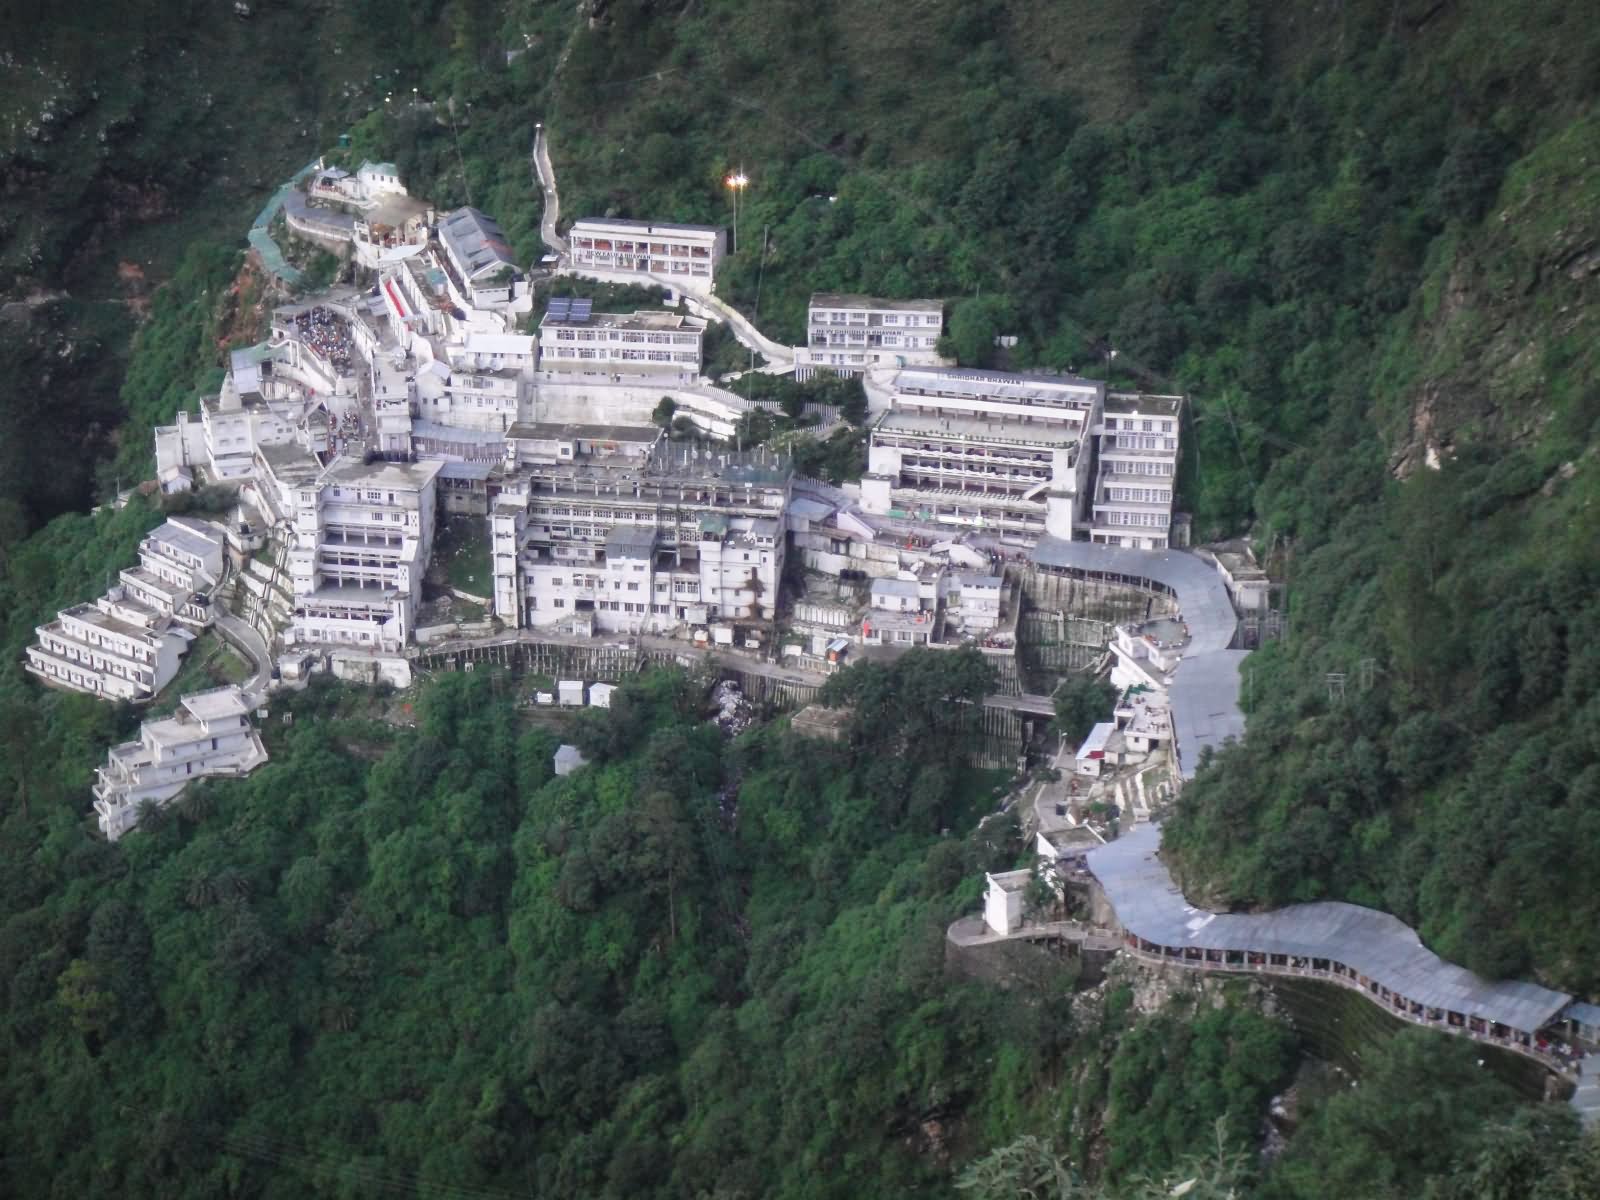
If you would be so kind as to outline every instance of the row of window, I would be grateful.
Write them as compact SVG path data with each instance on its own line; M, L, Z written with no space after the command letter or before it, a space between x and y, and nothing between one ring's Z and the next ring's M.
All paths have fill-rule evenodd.
M859 311L835 311L813 309L809 317L812 324L838 324L842 323L863 324L867 319L867 314ZM942 316L938 314L925 314L890 312L879 313L883 325L899 325L903 316L905 326L925 325L938 328L942 323Z
M1170 477L1174 471L1171 463L1157 459L1146 459L1148 460L1119 461L1115 464L1114 473L1118 475L1147 475L1165 477Z
M151 672L131 668L121 661L96 657L91 654L81 653L69 646L54 646L42 642L42 647L49 652L82 664L104 675L117 677L146 685L153 685L153 676Z
M625 256L620 254L614 257L608 252L593 252L586 254L574 254L575 262L620 270L648 272L653 270L660 273L706 275L710 274L709 264L702 261L687 262L677 258L667 261L658 258L654 260L647 259L635 260L631 255Z
M135 642L129 639L110 635L103 635L92 626L87 630L75 633L74 637L79 641L101 647L119 657L149 663L155 660L155 651L146 644ZM79 652L72 642L64 641L46 635L41 637L41 644L55 652L74 658L79 657Z
M1173 437L1160 437L1148 435L1118 434L1113 442L1117 449L1136 449L1177 451L1177 439Z
M608 253L614 250L620 253L705 258L709 257L709 250L704 246L662 242L634 242L618 240L585 238L574 238L572 243L574 250L588 250Z
M1075 393L1053 393L1014 395L998 392L981 394L943 389L936 386L924 386L906 385L900 393L906 396L922 396L974 403L996 403L1016 405L1026 407L1044 407L1087 411L1091 402L1089 398Z
M1105 426L1108 431L1116 430L1170 433L1175 430L1175 422L1171 420L1162 420L1146 418L1118 417L1108 416L1105 420Z
M1153 528L1164 528L1170 523L1170 517L1164 513L1107 511L1096 518L1103 523L1109 525L1137 526Z
M592 342L597 341L675 345L697 345L700 339L697 335L621 330L598 330L557 327L554 331L556 341Z
M877 345L883 348L925 349L934 349L937 344L937 337L920 337L908 335L903 338L897 335L886 336L876 343L864 343L860 338L848 338L836 334L825 338L820 336L813 339L813 346L845 347L866 345Z
M1123 501L1147 503L1170 503L1173 495L1169 489L1118 486L1113 486L1106 489L1108 499L1112 501Z

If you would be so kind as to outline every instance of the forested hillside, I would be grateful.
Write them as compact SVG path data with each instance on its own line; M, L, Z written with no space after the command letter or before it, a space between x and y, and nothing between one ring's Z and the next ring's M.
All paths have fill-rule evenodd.
M543 107L568 210L726 220L722 174L736 164L752 177L729 293L776 331L793 337L813 288L952 297L951 341L965 363L993 361L995 333L1019 335L1008 365L1066 367L1193 395L1185 492L1201 538L1249 531L1288 585L1291 639L1251 665L1262 734L1188 795L1172 838L1196 889L1249 904L1331 894L1383 905L1418 925L1440 950L1490 974L1538 971L1567 988L1593 988L1600 891L1591 887L1597 721L1590 702L1597 535L1593 446L1600 409L1594 310L1600 278L1600 32L1571 3L1342 4L1321 15L1233 0L1202 5L931 4L912 22L833 6L693 5L668 22L654 6L606 3L563 39L548 8L512 13L562 54ZM433 122L403 154L443 194L505 194L504 157L521 149L498 124L461 135ZM1328 672L1355 680L1342 707L1327 704ZM360 134L383 145L376 116ZM531 209L512 228L532 238Z
M1265 1182L1247 1157L1268 1099L1290 1077L1293 1035L1244 1004L1140 1018L1122 985L1074 1003L1075 971L1047 958L1005 992L944 971L944 925L976 902L978 872L1011 860L1015 840L938 833L941 822L964 830L990 801L992 779L964 768L957 704L989 685L980 659L915 652L893 668L854 668L829 698L865 704L844 745L809 742L771 726L732 742L704 720L705 684L667 671L628 684L577 733L595 767L553 778L554 735L519 716L510 680L484 672L441 679L407 712L358 691L314 687L267 727L273 762L236 786L203 785L116 847L88 838L73 815L81 780L38 780L28 802L51 813L51 833L29 852L8 838L0 887L6 913L0 956L6 987L0 1187L7 1195L266 1196L854 1197L937 1194L964 1162L1027 1133L1099 1179L1091 1196L1135 1196L1196 1154L1206 1175L1271 1186L1270 1196L1315 1200L1331 1175L1363 1195L1409 1195L1429 1177L1464 1199L1490 1196L1476 1182L1480 1154L1502 1180L1548 1179L1552 1200L1588 1195L1572 1115L1560 1106L1521 1112L1517 1095L1474 1065L1471 1047L1408 1034L1371 1053L1374 1073L1357 1106L1337 1079L1316 1086L1330 1100ZM1007 1199L1018 1194L1015 1155L973 1171Z

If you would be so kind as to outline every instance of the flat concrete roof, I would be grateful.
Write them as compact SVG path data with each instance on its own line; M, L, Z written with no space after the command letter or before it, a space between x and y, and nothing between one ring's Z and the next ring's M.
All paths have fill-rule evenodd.
M551 327L630 330L702 334L708 323L703 319L665 311L636 311L632 313L591 313L587 318L554 318L547 312L540 322L540 328Z
M382 460L366 463L347 458L340 458L330 465L319 482L348 484L375 488L394 487L420 490L432 483L443 466L439 460L420 460L416 462L395 462Z
M147 539L156 543L171 546L186 553L203 558L220 552L223 540L220 529L214 541L191 527L169 520L147 535Z
M880 578L873 581L870 590L872 595L883 595L916 598L920 592L920 586L915 580L904 580L896 578Z
M530 355L534 353L537 340L535 336L530 334L499 334L473 330L466 333L463 345L465 352L504 355Z
M197 720L212 720L235 716L244 716L249 710L239 689L234 686L227 686L182 696L180 702Z
M605 231L609 229L621 229L657 233L669 237L676 233L698 233L721 234L725 229L719 226L687 224L610 217L604 218L580 218L569 231L569 236L583 232Z
M504 435L506 439L540 440L625 441L639 443L653 443L662 435L661 429L653 425L641 426L614 424L588 424L549 422L518 422L511 425Z
M322 472L322 465L311 453L294 443L258 445L255 451L279 479L288 482L296 481L302 476L313 478Z
M1067 393L1077 397L1089 393L1084 399L1105 396L1105 382L1067 375L1020 374L964 368L929 368L904 368L896 374L894 390L918 390L1000 400L1056 399Z
M1104 404L1104 410L1107 414L1126 415L1174 416L1181 406L1183 397L1137 393L1109 393Z
M1052 423L1025 423L998 417L988 419L915 413L893 408L882 416L874 431L952 438L1021 445L1070 446L1082 442L1084 434L1083 423L1068 420Z
M61 611L58 617L62 620L70 617L83 623L144 643L153 644L161 638L166 631L160 624L149 627L139 626L118 619L92 604L74 606Z
M854 294L832 293L813 293L808 304L811 309L826 308L897 311L910 311L942 313L943 301L934 299L893 300Z

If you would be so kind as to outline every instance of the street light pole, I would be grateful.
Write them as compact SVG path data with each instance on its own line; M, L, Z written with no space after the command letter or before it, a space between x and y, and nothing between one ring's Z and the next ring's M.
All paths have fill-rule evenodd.
M740 194L749 183L749 179L741 169L727 176L725 183L733 192L734 219L733 242L733 253L737 255L738 229L738 222L740 202Z

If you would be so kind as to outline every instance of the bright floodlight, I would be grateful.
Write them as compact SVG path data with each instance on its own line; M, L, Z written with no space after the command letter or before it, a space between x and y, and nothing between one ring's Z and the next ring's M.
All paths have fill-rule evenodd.
M747 176L741 172L730 174L726 180L726 185L731 188L738 189L742 189L748 185L749 181Z

